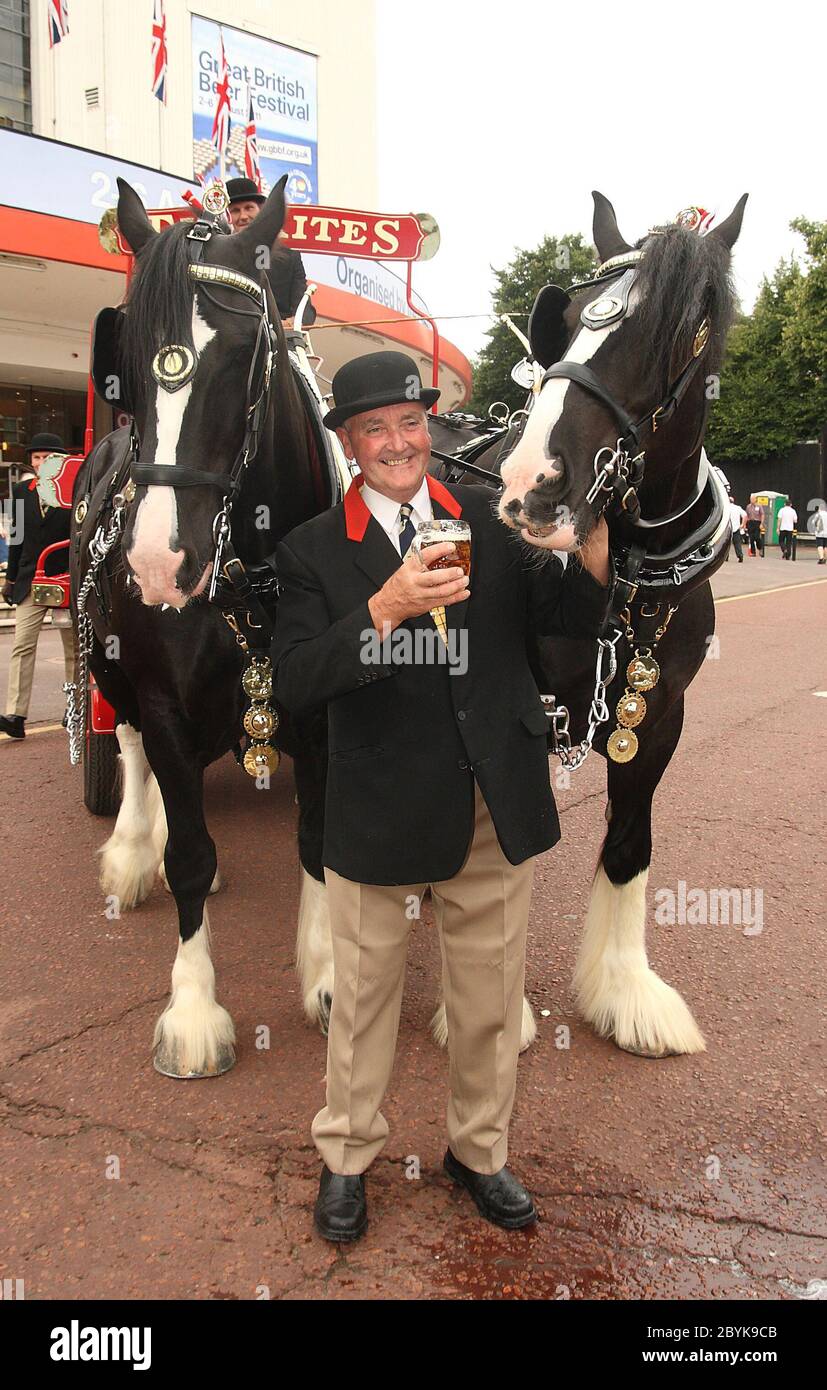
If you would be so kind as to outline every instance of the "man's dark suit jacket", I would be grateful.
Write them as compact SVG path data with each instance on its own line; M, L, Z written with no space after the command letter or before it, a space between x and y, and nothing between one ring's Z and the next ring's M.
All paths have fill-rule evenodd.
M300 254L292 248L279 246L272 256L268 276L281 318L293 318L307 287L307 282L303 264ZM304 326L309 327L316 320L316 313L311 301L303 317Z
M533 634L596 637L609 595L575 560L562 571L556 559L542 566L491 512L491 494L480 488L444 485L427 478L435 516L461 515L472 530L471 598L446 609L447 629L467 633L467 673L454 675L446 664L392 664L392 646L364 662L373 628L367 602L401 563L399 555L353 484L342 503L292 531L276 550L281 589L273 651L276 699L296 716L327 702L330 746L322 863L348 879L371 884L424 883L452 878L463 864L472 834L476 777L507 859L515 865L553 846L561 835L550 783L547 746L548 721L526 654ZM435 631L427 615L401 625Z
M21 604L29 594L38 558L46 547L56 542L69 539L71 510L60 507L48 507L42 515L34 478L16 484L12 490L12 527L18 527L19 502L23 503L23 518L22 533L13 545L10 541L5 583L13 584L12 603ZM69 551L66 547L46 559L46 573L52 575L68 572Z

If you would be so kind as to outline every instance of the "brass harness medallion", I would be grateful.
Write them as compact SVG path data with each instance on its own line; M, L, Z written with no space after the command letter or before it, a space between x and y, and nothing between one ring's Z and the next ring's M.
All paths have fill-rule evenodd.
M183 344L172 344L162 347L154 357L151 368L153 377L164 390L173 393L188 383L195 371L196 359L194 352Z

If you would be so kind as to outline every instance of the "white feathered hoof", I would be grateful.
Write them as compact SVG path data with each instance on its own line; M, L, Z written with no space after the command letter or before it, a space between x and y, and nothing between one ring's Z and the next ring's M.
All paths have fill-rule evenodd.
M537 1027L531 1006L528 999L524 997L523 1001L521 1029L520 1053L525 1052L535 1041L537 1034Z
M161 1074L178 1079L193 1079L217 1076L230 1069L235 1061L235 1032L231 1015L215 1000L215 973L210 954L210 933L206 907L202 924L188 941L180 941L172 972L172 991L169 1005L157 1021L154 1039L154 1066Z
M315 879L302 867L296 958L301 987L304 1012L311 1023L316 1024L324 1037L328 1032L334 986L334 970L329 902L325 884Z
M232 1019L227 1010L216 1002L198 1001L196 1007L192 1007L193 1001L176 997L157 1021L155 1032L153 1065L157 1072L175 1079L199 1079L218 1076L230 1070L235 1063L235 1032Z
M613 1040L622 1049L647 1059L705 1052L705 1041L686 1003L675 989L663 981L649 966L645 946L645 909L646 869L624 885L611 884L601 864L595 878L573 983L580 1013L599 1035Z
M316 992L314 1014L314 1020L318 1025L319 1029L323 1036L327 1037L328 1033L332 1006L332 994L327 990L322 988Z
M526 1051L535 1041L537 1034L537 1027L529 1001L524 996L522 1008L520 1052ZM434 1040L440 1048L446 1048L448 1041L448 1029L446 1008L443 1001L436 1011L431 1021L430 1028Z
M430 1028L432 1036L438 1047L443 1048L447 1047L448 1035L447 1014L445 1005L443 1001L438 1007L431 1021Z
M157 865L155 851L149 838L126 838L116 829L99 851L101 862L99 881L104 896L117 898L121 909L133 909L147 898L153 886Z
M666 983L648 967L635 979L624 982L624 989L613 1002L614 1022L608 1027L596 1030L613 1039L618 1047L634 1055L654 1059L701 1053L706 1050L705 1041L686 1003L675 989Z

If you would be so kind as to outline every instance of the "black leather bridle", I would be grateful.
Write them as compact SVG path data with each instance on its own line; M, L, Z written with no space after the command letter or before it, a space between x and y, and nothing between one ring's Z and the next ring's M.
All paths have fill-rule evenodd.
M654 433L675 414L697 373L710 333L709 320L705 318L696 331L691 358L670 384L659 404L636 421L587 365L564 359L551 364L545 371L540 383L540 391L548 380L563 379L572 381L600 402L612 416L620 432L614 451L600 450L595 460L596 485L592 487L587 498L592 506L598 501L597 516L601 515L611 501L636 525L647 527L663 525L688 510L688 506L677 513L648 523L641 520L637 491L643 479L646 458L641 439L647 429ZM597 320L588 311L594 307L590 301L580 313L586 329L593 330L624 316L627 308L629 292L634 281L634 268L642 253L637 250L613 258L598 269L594 278L570 287L575 291L611 283L617 275L622 274L625 281L622 296L606 301L610 307L615 306L612 314ZM599 475L598 461L604 451L614 455ZM697 489L691 506L701 494Z
M184 487L209 486L220 490L223 502L213 521L213 539L216 546L208 598L214 600L225 550L228 556L223 565L224 576L240 602L251 603L249 582L244 579L244 566L231 551L230 522L232 507L240 492L247 466L257 454L261 430L267 412L278 340L271 313L265 273L258 282L228 267L203 263L204 249L216 232L223 234L215 219L204 213L187 233L189 255L188 276L221 311L258 319L256 339L247 381L244 437L229 472L219 473L196 469L179 463L160 465L139 462L140 445L133 419L131 427L131 478L135 485ZM237 290L256 304L256 311L218 302L206 286Z

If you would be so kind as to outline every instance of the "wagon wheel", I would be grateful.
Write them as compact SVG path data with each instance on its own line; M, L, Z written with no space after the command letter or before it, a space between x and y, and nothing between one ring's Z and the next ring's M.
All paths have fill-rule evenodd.
M115 816L119 806L118 783L118 747L117 740L113 733L97 733L92 729L91 696L87 688L86 703L86 734L83 753L84 791L84 804L92 814L102 816Z

